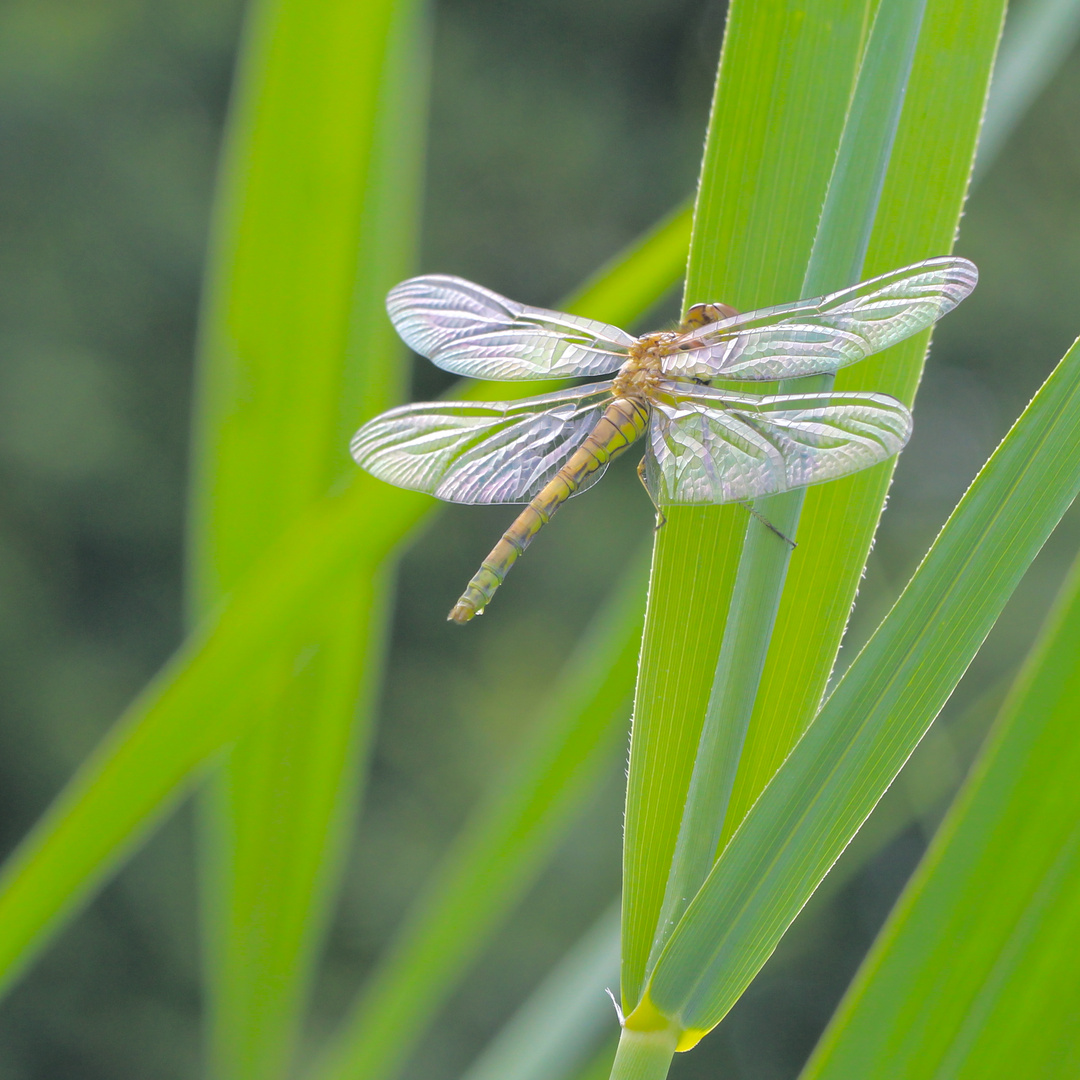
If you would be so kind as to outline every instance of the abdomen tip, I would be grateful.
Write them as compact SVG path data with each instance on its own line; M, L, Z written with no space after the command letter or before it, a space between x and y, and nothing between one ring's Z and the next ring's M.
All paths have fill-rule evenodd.
M448 615L447 620L463 625L470 621L475 615L482 614L482 610L478 611L471 605L460 600L452 609Z

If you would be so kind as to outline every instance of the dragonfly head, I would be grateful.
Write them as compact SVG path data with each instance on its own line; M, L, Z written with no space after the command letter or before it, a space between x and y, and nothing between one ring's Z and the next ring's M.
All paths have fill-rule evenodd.
M700 303L692 305L687 311L679 329L682 334L712 323L732 318L739 314L738 310L726 304L717 302L718 303Z

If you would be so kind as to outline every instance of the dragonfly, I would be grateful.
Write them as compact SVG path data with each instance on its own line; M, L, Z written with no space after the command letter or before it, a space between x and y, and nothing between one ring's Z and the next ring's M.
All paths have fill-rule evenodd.
M597 320L520 304L457 276L429 275L407 279L389 292L386 307L397 332L411 348L448 372L482 379L532 380L611 376L603 380L509 402L447 401L408 404L381 414L361 427L350 444L355 462L379 479L452 502L471 504L527 503L469 583L447 618L462 625L483 612L515 562L565 501L595 484L612 461L640 439L646 447L638 471L662 522L664 506L745 502L841 477L885 460L901 451L911 432L911 413L898 399L872 392L747 393L734 384L769 382L832 373L925 329L967 297L977 282L977 268L963 257L938 257L909 265L829 295L741 313L722 303L695 303L677 329L635 336Z

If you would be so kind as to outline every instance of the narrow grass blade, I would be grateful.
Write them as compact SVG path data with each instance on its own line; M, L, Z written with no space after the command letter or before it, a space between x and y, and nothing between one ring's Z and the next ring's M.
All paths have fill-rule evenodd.
M312 1073L319 1080L372 1079L393 1076L433 1015L515 901L530 884L576 808L623 738L640 638L646 568L644 551L603 609L562 675L529 740L455 841L335 1038Z
M1008 680L992 684L946 726L936 725L931 728L850 844L814 893L815 905L820 912L823 908L822 902L834 897L910 827L918 826L925 836L936 826L977 753L1008 687Z
M640 992L679 820L719 650L737 559L732 543L753 527L738 507L678 510L658 536L637 701L627 809L624 910L624 1000L631 1008ZM709 293L690 291L687 299L722 298L744 309L797 294L800 280L777 289L778 272L800 274L807 261L833 158L819 163L816 154L823 145L836 146L850 82L842 95L776 82L774 71L794 80L808 72L849 72L852 80L862 36L853 36L849 67L818 59L773 58L779 45L762 40L744 61L754 71L726 86L723 63L717 91L723 157L706 166L696 228L716 231L691 260L691 277L711 275ZM888 485L890 465L807 491L798 536L733 790L721 845L745 814L815 712L835 657ZM975 6L938 0L927 9L864 271L871 274L948 250L956 230L1002 15L1001 4ZM838 388L883 390L910 402L927 345L925 334L841 373ZM832 100L837 117L831 142L819 128L800 168L786 158L811 123L821 124ZM723 60L738 71L737 37L743 13L735 5ZM843 37L837 15L829 35L815 44L825 52ZM816 107L813 121L799 115L800 95L810 95ZM743 93L757 76L771 80L769 92ZM777 133L778 143L752 141L758 132ZM767 201L779 186L791 204ZM777 290L755 295L749 287Z
M893 464L887 463L835 482L807 489L800 518L797 551L793 553L721 840L724 845L816 712L838 650L889 485ZM950 250L958 225L1003 12L1002 3L929 2L863 273L867 276ZM837 374L837 390L876 390L912 402L926 352L925 333Z
M1080 1072L1080 984L1075 977L1080 938L1080 744L1076 730L1080 683L1080 566L1077 562L1003 712L988 746L806 1069L803 1077L827 1080L893 1074L916 1080L944 1077L969 1080L1024 1076L1066 1080Z
M285 525L325 492L351 466L342 448L358 420L398 401L405 379L404 355L383 313L383 297L410 266L419 199L426 88L425 23L417 0L381 0L361 5L321 5L285 0L249 8L222 170L200 340L189 588L196 620L213 610ZM384 646L385 579L358 562L332 588L310 598L303 617L280 640L243 706L260 720L233 748L202 804L202 884L211 1075L237 1080L282 1077L289 1067L365 770L362 761Z
M822 295L858 282L861 276L893 149L926 9L926 0L908 0L900 3L883 0L878 7L856 81L803 284L802 297Z
M1028 78L1036 77L1048 83L1069 53L1062 48L1062 36L1074 41L1073 22L1080 33L1080 6L1072 0L1034 0L1020 9L1024 16L1007 18L987 103L986 114L980 134L972 187L980 182L994 154L988 152L989 141L1001 145L1030 108L1035 96L1028 90ZM896 805L885 806L896 790L894 786L814 895L820 900L822 892L834 893L912 821L912 804L901 796L893 800ZM933 767L924 769L921 756L934 733L934 728L903 772L901 780L910 774L912 785L920 791L919 805L938 803L948 795L948 775ZM968 745L984 731L983 717L989 699L1001 697L1005 685L982 695L954 726L962 735L961 759L970 759ZM1048 32L1044 20L1055 20L1052 32Z
M198 629L126 711L0 870L0 991L8 988L35 955L134 849L199 768L246 732L260 715L244 705L254 693L264 664L290 626L302 622L309 603L349 570L373 577L416 528L432 517L439 505L429 498L382 484L357 471L336 495L320 500L289 527L230 594L228 601ZM632 245L610 272L630 275L630 267L660 295L681 277L685 262L674 243ZM640 313L621 295L614 295L596 283L582 298L581 314L628 324ZM671 241L685 234L685 221L671 219L657 235ZM500 384L502 396L529 393L526 384Z
M1060 69L1080 28L1080 6L1073 0L1033 0L1008 17L994 71L971 184L977 186L1004 143L1032 105L1039 91L1030 87L1029 79L1038 79L1040 88L1050 81ZM910 786L919 792L914 802L894 785L814 895L819 902L824 894L834 894L919 816L916 806L930 811L950 794L950 773L932 764L924 765L924 756L932 762L957 754L955 746L940 752L926 749L937 729L933 728L901 773L900 782L910 777ZM981 695L944 737L951 743L960 738L959 759L969 761L972 747L984 734L988 703L1004 695L1004 683Z
M606 991L617 984L619 965L619 932L620 904L614 903L560 961L484 1051L483 1055L462 1075L461 1080L558 1080L571 1075L583 1066L604 1035L613 1035L618 1026L613 1004Z
M791 553L791 546L756 519L748 527L681 821L649 964L651 968L678 919L709 873L717 854L727 807L770 640ZM893 3L886 0L878 9L845 122L803 286L803 296L819 294L857 281L876 214L923 17L924 3ZM760 511L783 536L795 536L804 493L799 491L759 501ZM826 389L832 378L815 380L814 389ZM806 382L780 384L783 392Z
M653 1006L687 1033L683 1044L711 1029L730 1008L898 772L955 687L1028 566L1080 488L1080 347L1074 345L992 456L957 507L899 600L838 684L821 711L736 832L660 958L648 992Z
M799 3L759 5L735 0L730 7L696 210L686 301L722 300L744 310L798 294L832 167L865 33L866 7L859 3L834 3L809 10ZM622 999L628 1012L636 1005L643 988L713 676L737 566L737 551L750 519L742 507L671 507L666 525L657 533L644 642L637 690L627 800L624 858Z

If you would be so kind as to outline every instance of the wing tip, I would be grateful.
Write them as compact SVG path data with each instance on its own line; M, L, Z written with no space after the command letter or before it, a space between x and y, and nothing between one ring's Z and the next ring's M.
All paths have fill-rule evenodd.
M489 300L495 300L501 304L512 303L489 289L456 275L444 274L427 274L408 278L394 286L387 292L386 305L388 310L399 309L406 303L414 303L419 299L435 298L441 293L449 292L464 293L475 299L477 294Z
M947 267L947 272L944 276L943 284L959 286L963 293L958 299L963 299L973 291L979 281L979 272L975 263L962 256L949 255L937 257L915 264L913 268L920 267Z

